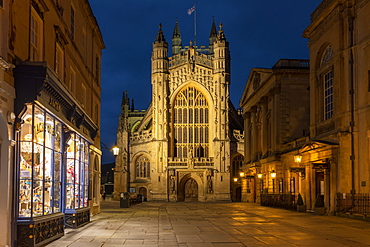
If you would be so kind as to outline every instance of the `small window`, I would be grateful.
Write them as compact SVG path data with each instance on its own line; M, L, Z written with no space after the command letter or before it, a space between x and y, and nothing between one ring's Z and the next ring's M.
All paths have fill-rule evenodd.
M95 71L95 75L97 79L98 82L100 78L99 79L100 75L100 61L99 57L96 57Z
M55 58L55 72L60 76L61 80L63 75L64 61L64 53L61 46L57 43L56 45Z
M76 73L71 67L70 69L70 76L69 81L67 87L69 91L73 94L75 94L76 77Z
M86 35L86 31L85 27L83 27L82 34L82 53L84 62L86 62L87 56L87 44Z
M143 178L150 178L150 163L149 159L145 156L141 156L137 159L136 164L136 177Z
M3 0L0 0L0 7L3 7Z
M71 7L71 17L70 30L72 38L73 39L74 39L75 31L75 11L72 5Z
M82 84L81 87L82 87L81 94L81 103L83 106L84 108L86 105L86 89L85 85Z
M31 13L30 28L30 52L29 57L30 55L30 61L40 61L42 58L42 21L34 9L33 8Z
M332 71L327 72L329 73L324 74L323 78L324 80L324 119L327 120L331 118L332 118L334 110L333 107L333 75Z

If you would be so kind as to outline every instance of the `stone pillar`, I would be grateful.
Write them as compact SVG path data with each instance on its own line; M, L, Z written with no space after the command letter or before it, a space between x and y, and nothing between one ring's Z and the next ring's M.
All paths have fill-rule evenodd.
M257 130L258 132L257 125L257 121L256 117L257 107L255 106L254 105L251 109L251 122L252 126L251 135L251 142L250 140L251 146L251 161L254 161L256 157L257 147L257 139L258 135Z
M244 134L245 132L244 141L244 159L245 163L249 163L251 160L251 132L250 128L251 118L251 114L250 112L246 112L243 114L244 122Z
M267 97L263 97L261 98L261 102L262 112L261 110L262 116L262 147L261 154L262 152L262 157L267 154L268 148L268 126L267 121L268 103L268 99Z

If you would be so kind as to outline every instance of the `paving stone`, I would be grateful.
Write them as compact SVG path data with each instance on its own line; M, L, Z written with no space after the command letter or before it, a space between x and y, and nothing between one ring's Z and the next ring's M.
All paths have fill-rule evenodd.
M78 229L65 229L65 236L47 245L52 247L75 246L82 247L86 246L93 247L135 246L156 247L230 247L246 246L251 247L268 246L332 247L348 246L355 247L370 246L370 222L356 220L331 216L317 216L310 213L299 213L292 211L265 207L252 203L182 203L148 202L135 205L127 209L119 209L119 202L106 200L102 202L100 214L93 216L90 223Z

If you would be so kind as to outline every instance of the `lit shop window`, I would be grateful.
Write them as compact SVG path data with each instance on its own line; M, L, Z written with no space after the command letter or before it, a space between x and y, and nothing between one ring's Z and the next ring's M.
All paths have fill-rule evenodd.
M88 175L89 153L89 146L88 142L75 133L71 133L67 142L67 148L66 181L66 209L75 209L85 207L87 207L88 199Z
M24 121L18 138L20 146L19 159L20 172L19 177L19 217L35 217L55 213L61 211L61 164L62 160L61 147L61 142L62 124L42 109L35 105L29 105L22 119Z

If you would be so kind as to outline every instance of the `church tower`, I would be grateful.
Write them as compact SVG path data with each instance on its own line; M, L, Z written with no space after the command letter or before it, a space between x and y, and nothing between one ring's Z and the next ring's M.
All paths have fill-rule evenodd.
M187 46L182 46L179 24L176 20L172 41L172 56L168 56L168 44L164 36L161 25L153 43L151 60L152 64L151 78L152 90L152 101L150 106L135 129L130 135L128 147L129 153L129 182L130 190L144 195L147 200L186 201L231 201L231 174L231 160L242 148L233 136L233 130L242 131L243 125L242 120L235 109L230 100L229 92L230 80L230 58L229 45L221 25L217 34L216 26L213 20L209 37L209 46L195 46L192 42Z
M162 29L162 25L160 23L158 33L155 42L153 43L152 60L152 110L153 114L152 121L152 143L151 164L152 172L151 177L156 178L156 183L153 183L153 191L162 191L167 186L166 181L165 166L166 168L166 160L168 149L168 127L167 129L169 115L168 114L168 87L169 69L168 48L168 44L165 39Z

